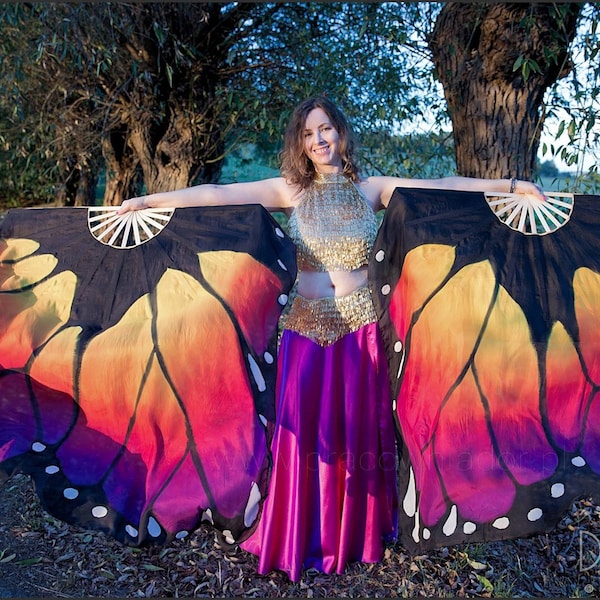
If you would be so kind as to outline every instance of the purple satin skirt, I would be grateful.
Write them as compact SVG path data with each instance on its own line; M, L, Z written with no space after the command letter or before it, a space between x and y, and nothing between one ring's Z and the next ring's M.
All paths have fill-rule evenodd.
M315 568L325 573L342 573L348 561L377 562L383 558L383 538L394 539L397 533L396 449L386 361L377 324L371 323L324 348L296 332L284 330L278 359L277 412L272 447L274 462L268 493L257 529L241 547L259 556L258 573L265 574L274 570L285 571L292 581L298 581L304 568Z

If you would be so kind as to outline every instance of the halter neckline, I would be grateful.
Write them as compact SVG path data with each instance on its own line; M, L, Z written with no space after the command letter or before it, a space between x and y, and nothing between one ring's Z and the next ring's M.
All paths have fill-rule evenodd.
M345 182L349 180L343 173L339 172L333 172L331 173L317 173L317 174L313 182L317 184L336 183Z

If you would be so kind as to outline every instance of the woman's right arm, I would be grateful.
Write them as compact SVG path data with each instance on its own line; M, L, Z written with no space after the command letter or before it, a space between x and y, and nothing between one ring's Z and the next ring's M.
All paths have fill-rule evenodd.
M271 210L282 210L290 207L295 189L287 183L284 178L279 177L257 181L218 185L214 184L204 184L167 192L162 192L133 198L123 201L119 210L119 215L129 211L147 208L170 208L200 206L236 205L247 204L260 204Z

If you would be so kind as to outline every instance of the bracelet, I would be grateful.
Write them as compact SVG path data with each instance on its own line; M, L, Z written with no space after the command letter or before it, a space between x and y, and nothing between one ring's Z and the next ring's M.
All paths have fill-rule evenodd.
M518 181L518 179L516 178L512 178L510 181L510 186L509 193L511 193L511 194L515 192Z

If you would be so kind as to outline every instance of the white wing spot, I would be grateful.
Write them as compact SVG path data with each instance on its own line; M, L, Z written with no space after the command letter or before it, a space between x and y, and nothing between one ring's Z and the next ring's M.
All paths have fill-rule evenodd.
M493 522L491 525L497 529L501 529L501 530L505 529L509 527L510 523L509 519L506 517L500 517Z
M45 468L45 472L48 474L55 474L59 472L60 470L60 468L58 466L54 465L50 465Z
M134 527L133 526L128 524L125 528L127 534L133 538L137 538L138 534L138 530Z
M248 354L247 357L250 367L252 373L255 381L260 392L266 391L266 383L261 371L258 365L252 356L252 355Z
M476 524L472 522L468 521L466 521L463 525L463 532L468 535L469 535L475 532L477 528Z
M409 481L404 499L403 500L403 507L404 511L409 517L413 517L415 514L417 509L416 506L416 486L414 474L412 467L409 470Z
M40 442L34 442L31 447L34 452L40 453L45 451L47 447L46 445Z
M176 539L182 539L186 538L189 534L189 532L185 530L181 530L175 535Z
M412 531L412 535L413 539L416 543L419 543L420 539L419 534L420 523L419 512L417 511L415 515L414 522L414 527Z
M148 521L148 532L151 536L156 538L160 536L162 531L161 527L155 518L151 516Z
M260 501L262 497L258 485L253 481L251 488L248 500L246 506L244 514L244 525L249 528L255 521L258 515Z
M270 352L266 351L263 356L266 363L269 364L273 364L274 360L274 358L272 354Z
M288 299L288 295L284 294L281 294L278 298L278 302L281 306L285 306L287 303Z
M527 515L528 520L532 522L538 520L543 516L543 512L541 508L537 507L530 510Z
M376 253L375 258L375 259L377 262L381 262L383 261L385 257L385 253L384 250L380 250Z
M449 536L455 533L457 525L457 509L456 505L453 505L450 511L450 513L442 529L443 533L447 536Z
M403 367L405 359L405 353L402 353L401 357L400 358L400 363L398 369L397 376L398 380L402 375L403 371Z
M558 498L563 496L565 492L565 487L563 483L556 483L552 485L551 490L551 496L554 498Z
M108 509L104 506L99 505L92 508L92 515L97 518L102 518L108 515Z
M388 295L391 291L391 286L388 284L384 284L381 289L381 293L384 295Z
M73 488L65 488L63 492L63 496L67 499L71 500L75 499L79 496L79 492L77 489Z
M584 458L580 456L576 456L578 457L574 457L571 461L574 466L578 467L582 467L586 465L586 462Z
M229 530L223 530L223 534L225 541L229 544L235 544L235 539L234 539L231 531Z

